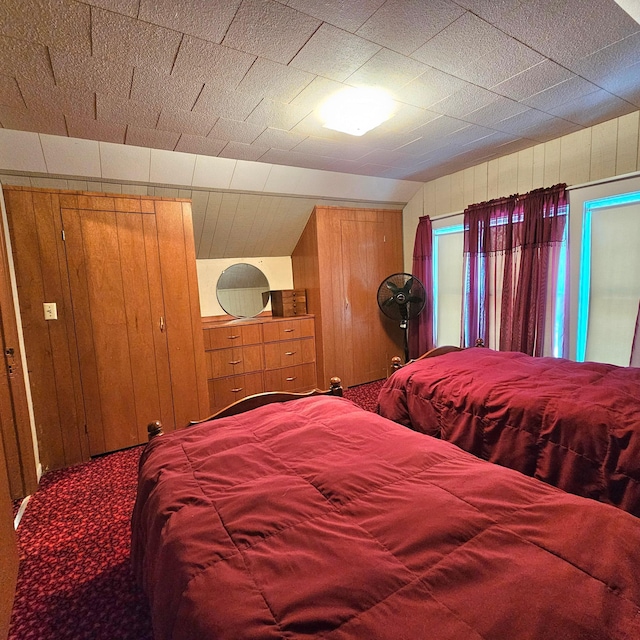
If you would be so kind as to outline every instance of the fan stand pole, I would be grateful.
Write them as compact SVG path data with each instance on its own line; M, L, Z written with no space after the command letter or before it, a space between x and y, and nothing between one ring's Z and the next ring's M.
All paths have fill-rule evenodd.
M409 360L408 337L408 324L407 320L402 320L400 324L401 329L403 329L404 352L405 360L405 365Z

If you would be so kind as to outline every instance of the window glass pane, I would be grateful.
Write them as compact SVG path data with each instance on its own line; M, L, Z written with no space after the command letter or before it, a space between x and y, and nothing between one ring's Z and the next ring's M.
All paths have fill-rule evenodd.
M437 243L434 265L437 270L434 279L437 296L436 331L436 344L440 346L450 344L456 345L460 344L460 333L462 309L463 265L463 233L461 228L459 232L435 234L433 242Z
M627 204L593 209L591 213L591 248L590 285L587 332L586 359L628 366L640 297L640 252L637 247L640 236L640 201Z

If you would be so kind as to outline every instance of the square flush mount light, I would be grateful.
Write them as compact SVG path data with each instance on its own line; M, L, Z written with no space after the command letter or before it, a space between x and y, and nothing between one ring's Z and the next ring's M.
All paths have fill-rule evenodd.
M390 118L393 114L395 104L392 98L384 90L375 88L348 88L330 97L320 108L320 116L324 123L323 127L357 136L361 136Z

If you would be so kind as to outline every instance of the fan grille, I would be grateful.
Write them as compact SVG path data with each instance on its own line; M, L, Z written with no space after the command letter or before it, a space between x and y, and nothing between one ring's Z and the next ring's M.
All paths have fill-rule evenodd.
M419 279L409 273L397 273L389 276L383 280L378 289L378 304L381 310L387 317L401 322L405 322L419 315L425 306L426 298L424 286Z

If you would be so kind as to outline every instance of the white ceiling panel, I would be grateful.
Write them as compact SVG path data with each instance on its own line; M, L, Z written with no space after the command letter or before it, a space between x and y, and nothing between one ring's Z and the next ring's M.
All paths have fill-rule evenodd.
M184 185L192 183L196 158L193 154L173 152L157 149L151 149L150 169L149 180L155 183Z
M231 189L242 191L247 191L262 192L264 188L271 170L272 166L266 163L257 163L238 160L235 167L230 185Z
M195 187L204 187L216 189L229 189L231 181L237 161L224 158L217 158L204 155L197 155L191 184Z
M360 0L356 2L346 2L342 0L288 0L285 4L307 14L347 31L354 32L362 25L384 4L384 0Z
M150 157L151 149L145 148L115 144L107 142L99 142L100 150L102 173L103 178L114 180L120 180L138 182L149 182L150 178Z
M0 129L0 164L3 169L11 171L19 171L43 173L47 173L47 168L39 135L35 133L17 131L6 129Z
M101 177L101 169L99 143L96 141L40 134L40 139L48 173L75 176Z
M267 147L261 147L256 144L248 144L230 141L226 143L224 147L218 155L219 157L232 158L239 160L250 161L256 161L261 159L264 154L269 150Z
M174 150L180 137L180 133L176 132L140 127L133 125L128 125L126 132L126 136L125 140L126 144L141 147L149 147L155 149Z

